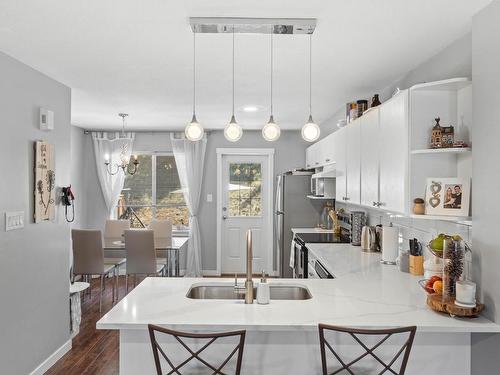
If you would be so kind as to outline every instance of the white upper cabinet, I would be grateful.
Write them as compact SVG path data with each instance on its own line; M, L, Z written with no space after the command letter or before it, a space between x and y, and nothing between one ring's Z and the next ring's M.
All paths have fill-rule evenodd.
M377 207L379 200L379 156L381 145L381 137L379 123L379 108L374 108L365 114L360 118L361 124L361 204L367 206L372 206Z
M342 128L333 133L334 137L332 138L336 164L336 199L340 201L345 201L347 196L346 189L346 182L347 184L346 175L346 156L347 128Z
M404 213L408 212L407 202L408 188L408 157L409 153L408 118L408 90L404 90L383 104L379 110L380 132L379 137L380 141L379 145L380 185L380 207L386 210Z
M361 184L360 186L361 176L361 121L358 119L349 124L346 128L347 132L346 153L346 161L347 187L346 200L350 203L360 204L360 196Z
M326 137L319 141L313 144L306 149L306 168L317 168L326 165L334 163L335 161L334 132Z

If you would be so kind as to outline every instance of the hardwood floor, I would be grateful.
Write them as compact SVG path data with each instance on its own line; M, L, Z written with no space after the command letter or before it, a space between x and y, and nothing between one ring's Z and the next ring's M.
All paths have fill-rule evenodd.
M99 279L93 279L92 284L92 295L90 299L87 292L84 299L82 294L82 319L79 333L73 340L72 345L72 349L64 356L51 368L44 375L117 375L119 372L119 335L118 331L110 330L96 330L96 323L104 314L112 308L112 279L106 279L106 288L103 295L103 304L102 313L99 313ZM125 296L125 278L123 276L119 278L118 286L119 292L119 300ZM132 288L132 280L129 280L129 292ZM234 278L234 275L225 275L221 277ZM143 279L138 278L137 284ZM240 278L245 277L241 273ZM256 278L261 275L255 275Z
M118 331L105 330L97 330L95 326L100 317L112 308L112 279L106 279L106 288L103 295L103 304L102 313L99 313L99 279L94 279L92 283L92 297L89 298L88 292L82 302L82 320L79 333L73 340L72 349L51 368L44 375L115 375L119 374L119 335ZM125 282L124 277L120 277L119 282L119 299L123 298L125 294ZM131 288L131 284L129 282L129 292Z

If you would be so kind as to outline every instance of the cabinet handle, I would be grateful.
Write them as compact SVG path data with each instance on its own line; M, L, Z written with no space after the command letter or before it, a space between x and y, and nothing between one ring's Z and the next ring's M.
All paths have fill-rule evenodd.
M326 162L330 162L330 159L325 159Z
M316 165L320 164L318 163L320 162L315 162Z
M377 202L377 206L380 207L386 205L382 202Z
M378 202L375 202L374 200L373 205L374 207L377 206Z
M348 201L351 199L349 197L345 197L345 200Z

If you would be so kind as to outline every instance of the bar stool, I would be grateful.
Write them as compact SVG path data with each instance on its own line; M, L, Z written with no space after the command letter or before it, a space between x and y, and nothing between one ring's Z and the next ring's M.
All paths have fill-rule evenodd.
M240 375L246 330L218 333L189 333L177 331L149 324L148 327L157 373L159 375L163 375L159 353L172 370L167 374L174 374L183 375L179 370L195 359L197 360L196 364L203 368L211 370L211 374L227 375L227 370L223 370L231 361L237 352L234 375ZM224 359L217 365L210 364L206 359L201 357L201 354L212 344L217 340L221 342L228 338L232 338L236 339L236 345ZM184 360L177 365L174 365L172 357L168 355L160 346L156 337L156 333L158 333L172 337L181 344L184 349L189 353L189 357ZM199 349L194 350L186 343L186 339L196 339ZM228 345L230 343L223 342Z
M346 372L352 375L357 374L385 374L404 375L408 361L416 330L415 326L376 330L364 329L359 329L319 324L319 330L322 370L323 375L332 375ZM342 359L341 356L325 338L325 333L338 333L342 336L350 336L362 349L364 353L351 360ZM387 340L393 336L402 336L405 342L398 341L397 346L399 348L395 355L388 359L381 359L382 354L376 354L375 350L389 341ZM326 354L327 347L341 367L334 370L328 370ZM368 373L366 367L359 369L360 361L366 358L372 360L372 364L369 368ZM380 340L375 344L365 344L360 337L373 337ZM383 367L381 371L373 369L373 360L377 361L377 365ZM397 366L397 362L401 355L403 355L398 370L391 368Z

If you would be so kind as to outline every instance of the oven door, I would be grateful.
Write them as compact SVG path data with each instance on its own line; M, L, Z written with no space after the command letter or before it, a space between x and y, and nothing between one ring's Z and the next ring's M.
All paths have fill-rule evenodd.
M294 245L295 257L294 278L307 278L307 248L300 243L296 241Z
M314 265L315 273L317 274L319 278L324 279L331 279L335 278L331 275L321 263L316 260Z

